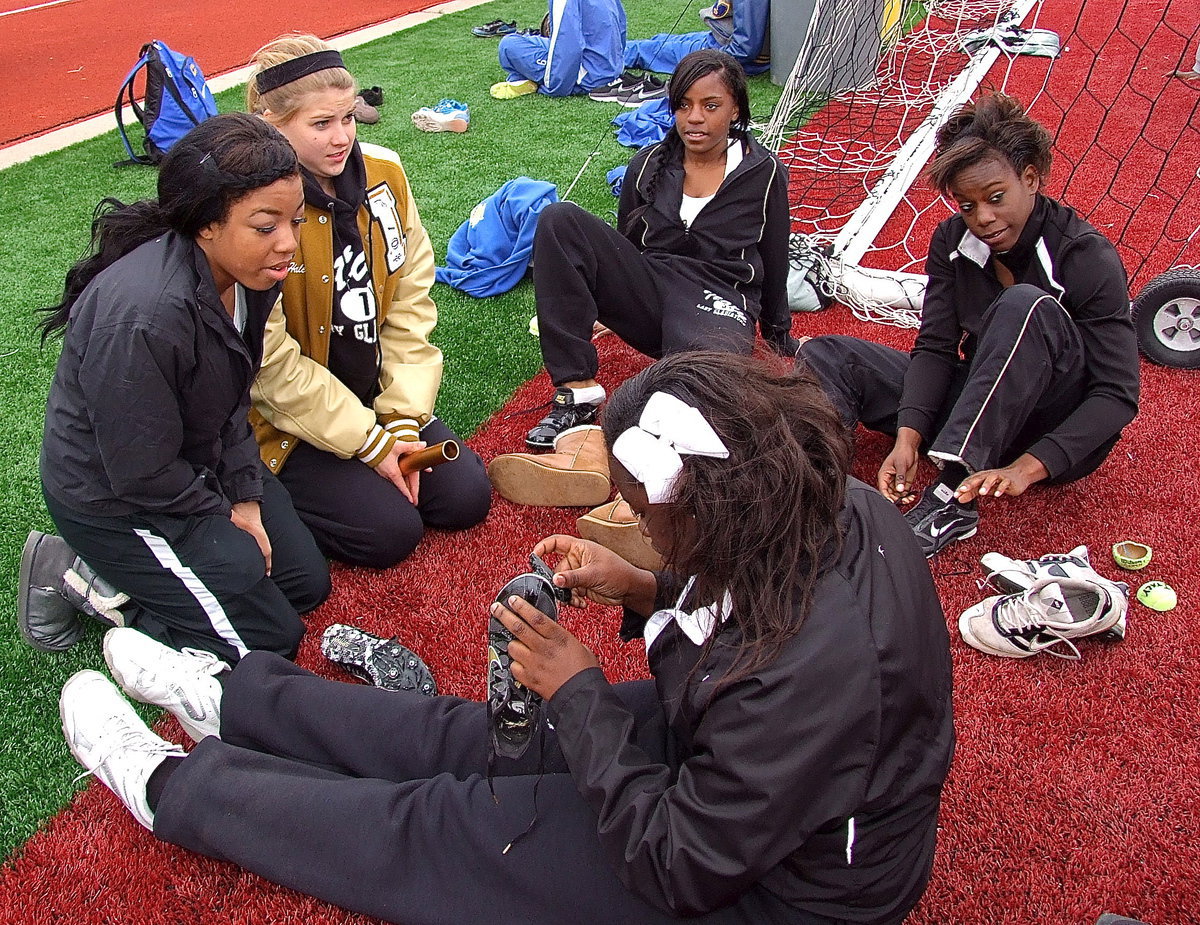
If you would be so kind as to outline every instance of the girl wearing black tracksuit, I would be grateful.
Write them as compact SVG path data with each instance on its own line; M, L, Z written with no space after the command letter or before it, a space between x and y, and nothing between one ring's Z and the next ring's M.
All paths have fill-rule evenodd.
M527 446L547 449L562 430L594 421L605 391L595 381L599 361L591 338L597 321L641 352L656 358L681 350L707 348L749 353L758 328L775 351L791 357L795 351L786 291L789 223L786 170L748 133L749 107L744 74L734 60L720 52L704 51L687 56L671 78L670 99L677 123L663 141L640 150L630 161L621 190L617 230L571 203L553 204L540 213L534 248L534 274L540 342L545 365L556 390L551 413L528 433Z
M1138 410L1139 368L1125 272L1113 244L1071 209L1041 192L1050 166L1050 136L1011 98L995 93L960 108L938 132L938 152L929 171L934 184L959 203L959 214L944 220L933 234L927 260L928 281L919 331L911 354L852 337L818 337L803 344L797 360L818 375L847 422L893 435L897 441L878 472L877 487L893 501L912 499L919 447L942 468L941 474L906 515L928 556L977 532L977 496L1017 496L1037 481L1066 482L1083 477L1100 466Z

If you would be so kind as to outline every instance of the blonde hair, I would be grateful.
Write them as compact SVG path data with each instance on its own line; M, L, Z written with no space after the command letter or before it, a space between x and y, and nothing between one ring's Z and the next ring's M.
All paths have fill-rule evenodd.
M357 90L357 83L347 69L338 67L323 69L261 94L258 90L257 77L264 70L305 55L333 49L331 45L312 34L290 33L276 38L255 52L250 61L251 73L246 86L246 104L249 112L262 115L269 111L274 122L285 123L295 115L307 94L327 89Z

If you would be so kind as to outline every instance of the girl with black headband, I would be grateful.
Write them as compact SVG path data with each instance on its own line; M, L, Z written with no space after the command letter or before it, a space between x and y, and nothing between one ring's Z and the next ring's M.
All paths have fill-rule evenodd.
M643 637L652 679L610 685L590 651L568 630L514 596L492 607L511 632L512 676L543 696L550 721L538 747L496 762L490 790L486 704L325 680L279 658L255 652L220 681L180 659L115 673L126 692L185 716L183 704L205 701L220 720L189 754L152 734L102 675L85 670L67 682L60 700L65 732L74 756L109 787L157 838L223 860L357 912L398 923L661 924L684 918L713 925L896 925L924 892L933 863L939 801L954 745L948 632L928 567L901 515L876 490L847 477L850 438L813 378L730 354L680 354L664 359L617 389L605 414L604 435L618 484L668 565L658 573L637 569L604 548L565 535L544 539L534 551L558 559L555 583L578 603L623 604L623 635Z
M262 467L247 419L250 387L262 355L264 326L292 260L304 211L297 158L283 136L260 120L242 113L213 117L190 131L166 156L158 175L158 198L125 205L110 199L100 203L93 226L93 253L70 269L62 302L48 310L43 332L64 332L62 349L48 397L40 470L47 507L63 538L33 533L22 558L19 623L25 639L41 649L66 649L84 632L75 606L106 623L131 626L174 649L200 650L231 664L255 648L293 657L306 627L298 615L316 607L329 593L328 566L292 506L285 489Z
M433 414L443 369L442 353L428 340L438 317L429 289L434 279L434 255L403 168L394 151L357 142L354 113L356 84L337 51L310 34L277 38L254 54L247 90L247 107L280 130L297 151L304 181L305 220L280 303L268 321L263 367L254 388L252 418L263 461L289 489L297 510L327 554L346 563L387 568L411 554L427 526L461 530L482 521L490 506L490 487L480 459L465 447L456 461L427 472L402 473L400 463L405 455L456 436Z

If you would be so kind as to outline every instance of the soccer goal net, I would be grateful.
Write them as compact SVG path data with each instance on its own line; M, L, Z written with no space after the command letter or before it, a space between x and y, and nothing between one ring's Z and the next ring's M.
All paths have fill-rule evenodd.
M1134 0L940 0L905 7L902 0L801 0L811 4L807 32L763 138L790 170L794 279L801 272L863 319L916 327L924 288L923 263L932 229L952 208L922 178L933 147L935 130L954 108L984 90L1000 89L1019 98L1056 139L1048 193L1070 204L1117 243L1134 288L1190 255L1199 215L1200 81L1184 77L1194 66L1200 29L1191 3Z

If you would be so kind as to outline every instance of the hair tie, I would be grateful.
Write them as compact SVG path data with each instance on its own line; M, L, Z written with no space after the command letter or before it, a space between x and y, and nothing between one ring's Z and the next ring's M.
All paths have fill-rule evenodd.
M642 410L638 424L626 429L613 444L612 453L631 475L646 487L648 501L653 504L672 501L675 483L683 468L683 455L696 455L724 459L729 457L728 449L698 409L667 393L654 392Z
M337 50L328 49L303 55L265 69L256 76L256 86L259 94L263 94L308 75L317 71L334 68L345 68L341 55Z

